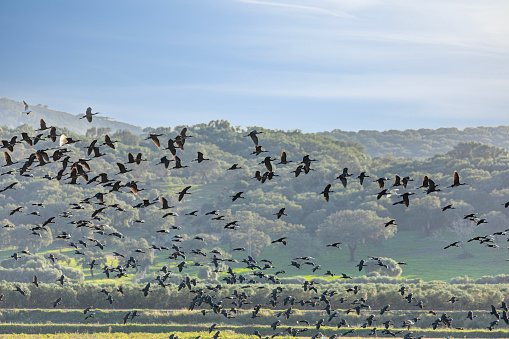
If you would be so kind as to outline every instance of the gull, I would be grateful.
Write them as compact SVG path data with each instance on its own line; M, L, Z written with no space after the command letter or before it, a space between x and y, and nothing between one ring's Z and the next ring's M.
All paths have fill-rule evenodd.
M29 110L28 105L25 101L23 101L24 107L24 111L20 112L23 114L26 114L28 115L33 111Z

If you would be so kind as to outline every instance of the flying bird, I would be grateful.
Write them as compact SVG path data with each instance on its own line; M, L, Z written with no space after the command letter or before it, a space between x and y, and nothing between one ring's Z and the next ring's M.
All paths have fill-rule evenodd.
M457 171L454 171L453 178L453 184L448 188L452 188L457 187L463 185L467 185L464 183L460 183L460 179L459 175Z
M182 200L186 194L193 194L186 192L193 186L188 186L186 187L181 191L177 193L179 197L178 198L179 203L181 200L182 202Z
M332 185L332 184L329 183L322 192L318 193L321 194L323 194L326 202L329 202L329 193L333 192L335 192L330 190L330 189Z
M93 116L99 114L99 112L93 113L92 112L92 108L90 107L89 106L86 110L86 114L79 118L80 120L86 118L89 123L93 122L92 121Z

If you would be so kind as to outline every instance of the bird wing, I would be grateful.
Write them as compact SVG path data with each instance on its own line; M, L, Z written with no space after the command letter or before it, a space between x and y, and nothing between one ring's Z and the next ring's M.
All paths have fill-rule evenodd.
M126 168L124 164L120 163L117 163L117 165L119 168L119 170L121 173L126 172Z
M10 164L12 161L10 156L5 150L4 152L4 156L7 164Z
M128 154L128 162L130 163L134 163L135 161L133 154L130 152Z
M339 177L339 178L341 182L346 189L347 186L347 181L346 177L342 176Z
M158 136L151 136L151 138L155 145L159 148L160 148L160 142L158 138L156 137Z
M63 133L60 137L59 144L60 147L65 146L63 145L67 144L67 138Z
M459 175L457 171L454 171L453 178L453 186L458 186L460 184L460 180Z

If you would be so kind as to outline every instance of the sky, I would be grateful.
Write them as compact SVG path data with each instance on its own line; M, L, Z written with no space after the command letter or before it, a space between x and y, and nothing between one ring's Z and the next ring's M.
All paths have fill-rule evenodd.
M407 0L238 0L50 1L0 1L0 96L75 114L83 113L88 105L105 116L143 127L190 125L223 119L235 126L257 126L274 129L314 132L338 129L349 131L509 125L509 0L428 0L424 2Z

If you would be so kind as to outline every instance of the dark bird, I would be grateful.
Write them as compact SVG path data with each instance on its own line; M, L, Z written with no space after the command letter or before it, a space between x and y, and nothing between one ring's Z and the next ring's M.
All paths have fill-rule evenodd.
M390 193L387 193L387 189L384 189L378 193L377 194L377 200L381 199L384 196L388 195Z
M123 324L125 325L130 318L131 317L131 313L133 312L129 311L128 313L124 315L123 320Z
M422 185L417 188L428 188L429 186L429 179L427 175L426 174L423 178Z
M443 212L449 209L456 209L451 205L453 204L449 204L441 208L442 212Z
M124 174L132 171L132 169L127 169L125 165L121 163L119 163L117 161L117 165L119 169L119 173L116 174Z
M160 162L155 165L158 165L163 164L167 170L167 168L168 168L171 161L175 161L173 160L171 160L166 157L168 156L163 156L165 157L160 158Z
M385 306L380 310L380 314L382 315L389 310L390 305L389 304Z
M366 175L364 171L362 172L361 172L357 178L358 180L359 178L360 185L363 185L364 178L368 177L370 176Z
M377 182L379 186L379 188L383 190L384 189L385 181L389 179L388 178L382 177L380 178L379 178L373 181L373 182Z
M288 215L283 212L285 212L285 208L281 208L276 214L272 214L277 216L277 219L279 219L283 216L287 216Z
M469 310L471 311L468 311L466 318L467 319L474 320L472 319L478 316L474 315L473 316L473 311Z
M43 131L49 129L47 126L45 121L43 121L45 120L41 118L40 121L40 128L35 131Z
M498 319L500 319L500 315L497 310L495 306L493 305L491 305L491 311L492 312L488 313L494 316Z
M150 133L149 137L143 140L149 140L149 139L153 141L157 148L160 148L160 142L158 138L160 136L162 136L162 134Z
M322 192L318 193L321 194L323 194L326 202L330 201L329 200L329 193L333 192L335 192L330 190L330 189L332 185L332 184L329 183Z
M443 248L446 249L450 247L459 247L459 245L457 244L462 243L462 241L458 241L454 242L450 244Z
M458 299L454 296L452 297L448 300L448 302L455 303Z
M90 107L88 107L86 111L85 115L79 118L80 120L84 118L86 118L89 123L91 123L93 115L97 115L100 112L92 113L92 108Z
M188 186L186 187L181 191L177 193L179 197L178 198L179 203L181 200L182 202L182 200L186 194L193 194L186 192L193 186Z
M352 329L350 330L349 330L343 333L341 336L345 336L349 334L352 334L355 330L356 329Z
M393 203L393 205L400 204L404 204L407 208L409 205L409 196L414 194L416 193L405 192L405 193L400 196L402 196L402 200L397 202Z
M5 167L13 165L19 163L17 162L13 162L9 154L5 151L4 152L4 156L6 163L6 164L1 167Z
M105 134L104 139L105 137L105 142L102 144L105 145L113 149L115 149L115 143L119 141L112 141L108 134Z
M24 207L22 206L20 206L14 209L9 212L9 215L12 215L18 212L20 213L23 211L21 211Z
M257 134L261 134L264 132L259 132L256 130L254 130L244 137L250 137L255 145L256 146L260 145L259 144Z
M37 288L39 287L39 283L38 279L36 275L34 275L33 278L32 282L35 286Z
M151 292L150 289L150 282L141 290L143 293L144 297L147 297L149 292Z
M175 207L173 206L169 206L168 201L166 198L162 197L161 196L160 201L162 205L161 210L164 210L169 209Z
M175 161L175 166L171 168L174 169L179 169L186 168L189 166L185 165L187 166L182 165L181 159L177 156L174 157Z
M176 147L174 143L174 140L170 138L168 141L168 147L166 149L170 150L170 152L174 157L176 154Z
M426 194L430 194L429 193L441 191L440 189L437 189L438 184L437 186L431 179L428 179L428 189L426 190Z
M347 178L353 174L351 174L348 173L348 168L344 167L346 168L343 168L343 172L337 177L336 176L335 180L339 179L344 187L346 188L347 186Z
M397 175L395 177L395 181L393 185L392 184L393 188L395 186L399 186L403 185L401 183L401 177Z
M365 265L365 262L362 258L358 265L355 266L358 267L359 271L363 271L362 270L363 267L367 267L367 265Z
M397 226L397 224L396 224L394 219L392 219L384 224L384 227L388 227L389 225L393 225Z
M457 171L454 171L453 178L453 184L448 188L452 188L457 187L463 185L467 185L464 183L460 183L460 179L459 175Z
M281 243L286 246L287 244L287 240L286 242L287 237L284 237L280 238L271 242L271 243L275 243L277 242Z
M25 292L20 288L21 287L17 285L16 284L15 289L14 291L19 292L21 295L26 296Z
M12 183L0 190L0 193L10 189L14 189L15 190L14 186L18 184L18 182L13 182L15 183Z
M404 189L406 189L408 184L410 181L414 181L415 180L411 179L407 176L403 178L402 179L402 185Z
M106 299L110 304L110 306L113 302L114 301L115 301L111 295L108 295Z
M294 173L294 177L298 177L303 170L303 165L299 165L295 170L290 172L290 173Z
M208 329L209 333L210 333L214 330L216 329L217 325L216 323L212 324Z
M475 221L477 226L478 226L484 223L488 223L485 218L480 219L474 220Z
M238 164L234 164L229 168L226 170L235 170L240 169L243 167L239 167Z
M239 192L232 196L229 196L232 198L232 202L233 202L240 198L245 199L245 198L241 196L244 192L242 191L240 192Z
M475 216L478 214L476 213L470 213L472 214L468 214L463 217L463 219L469 219L474 220Z
M133 181L126 183L126 185L125 186L129 188L136 196L140 190L141 191L143 190L137 187L137 183L134 181Z
M278 165L280 164L285 165L291 162L294 162L290 160L287 160L287 154L285 150L283 150L280 157L280 163L279 161Z
M61 285L63 285L66 280L67 280L63 274L62 274L59 279L55 280L59 282L60 282Z
M53 300L52 306L53 304L53 308L56 308L56 306L61 304L62 297L57 298L54 302Z
M255 151L254 151L250 154L255 154L257 156L262 153L265 153L269 151L267 151L262 149L262 146L258 145L255 147Z
M273 159L269 156L270 157L265 157L263 161L259 164L264 164L268 172L269 171L271 174L273 171L273 167L271 162L277 159Z
M191 161L194 162L192 161L197 161L199 163L204 162L202 161L211 160L209 159L204 158L204 156L202 152L197 152L197 158Z

